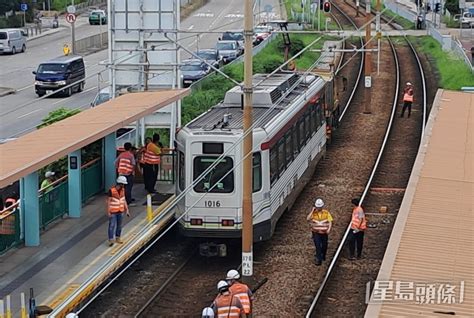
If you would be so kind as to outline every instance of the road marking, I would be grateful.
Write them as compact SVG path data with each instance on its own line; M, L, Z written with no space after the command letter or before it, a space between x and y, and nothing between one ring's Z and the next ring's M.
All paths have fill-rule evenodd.
M202 13L198 13L193 16L197 17L212 18L214 17L214 13L204 13L200 12Z
M191 25L188 29L188 30L192 30L194 27L194 25Z
M42 110L42 108L38 108L30 112L25 114L18 117L17 118L19 119L30 115L37 112Z
M242 18L245 16L242 14L228 14L224 17L227 18Z
M33 84L26 86L16 90L18 92L19 92L32 87L35 85Z

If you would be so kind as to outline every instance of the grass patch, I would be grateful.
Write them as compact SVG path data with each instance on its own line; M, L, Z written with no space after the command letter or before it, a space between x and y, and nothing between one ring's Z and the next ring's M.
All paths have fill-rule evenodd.
M440 87L446 89L455 90L459 90L464 86L474 86L474 76L463 60L462 60L456 55L452 53L448 53L443 51L440 44L435 40L428 36L424 37L410 37L410 40L417 45L417 49L433 58L436 62L436 67L440 74L441 79Z

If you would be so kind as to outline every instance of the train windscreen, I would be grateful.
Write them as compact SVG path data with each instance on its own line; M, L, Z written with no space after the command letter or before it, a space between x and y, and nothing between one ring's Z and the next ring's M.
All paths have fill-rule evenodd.
M218 161L218 164L206 174L204 178L198 182L194 188L194 191L201 193L207 192L214 193L229 193L234 191L234 172L232 171L233 165L233 160L229 157L224 157ZM218 160L218 156L199 156L194 158L193 167L193 180L197 180L200 175L211 165Z

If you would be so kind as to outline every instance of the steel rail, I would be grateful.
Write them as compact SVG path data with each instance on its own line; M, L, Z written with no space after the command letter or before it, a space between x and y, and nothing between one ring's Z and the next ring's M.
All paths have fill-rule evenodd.
M196 253L191 253L185 260L167 279L159 288L149 299L146 304L141 307L134 316L136 318L140 317L149 307L160 294L165 291L169 284L174 281L174 280L177 276L184 268L194 256L195 254Z
M338 119L338 122L341 122L354 97L362 77L363 67L364 55L364 51L361 51L361 62L359 65L359 70L355 85L343 109L341 114ZM333 7L338 11L353 25L356 30L358 29L356 25L352 19L343 11L337 6L333 3ZM361 49L364 45L362 37L358 37L360 38L361 47ZM342 59L341 57L340 64L338 67L338 71L341 69Z
M399 93L400 77L400 68L397 55L393 43L389 40L396 66L396 84L394 98L392 105L392 110L381 147L374 165L360 200L361 205L367 194L383 154L392 126L396 111L398 97ZM336 263L340 256L351 228L350 222L344 233L342 240L338 246L335 254L332 259L324 278L305 316L307 318L311 317L324 290L335 267Z

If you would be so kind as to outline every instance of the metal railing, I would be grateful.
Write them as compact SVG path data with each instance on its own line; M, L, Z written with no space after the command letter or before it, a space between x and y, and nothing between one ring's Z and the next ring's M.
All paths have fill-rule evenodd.
M18 208L18 202L16 204L0 212L0 255L11 248L19 245L22 241L21 237L20 224L20 211Z

